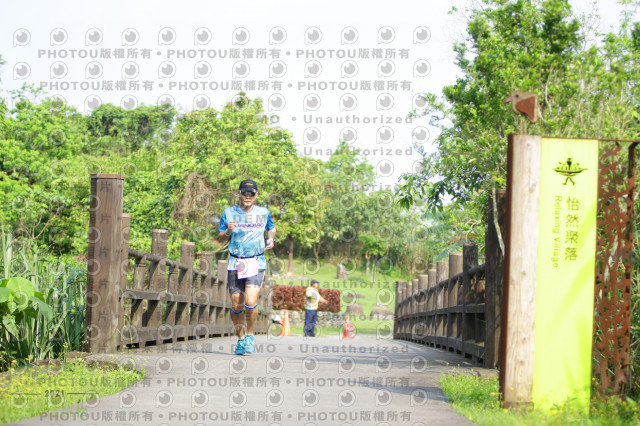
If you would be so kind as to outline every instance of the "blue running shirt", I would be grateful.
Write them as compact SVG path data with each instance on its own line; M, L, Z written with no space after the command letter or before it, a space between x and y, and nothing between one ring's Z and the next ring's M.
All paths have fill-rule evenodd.
M236 221L237 227L231 233L228 249L230 254L239 257L251 257L259 255L258 259L259 269L267 269L266 257L263 255L266 245L264 236L264 232L275 228L271 215L268 209L264 207L254 205L250 211L246 212L238 206L229 207L225 209L220 220L218 232L223 232L227 230L229 222ZM228 262L228 270L237 270L236 264L238 259L230 255Z

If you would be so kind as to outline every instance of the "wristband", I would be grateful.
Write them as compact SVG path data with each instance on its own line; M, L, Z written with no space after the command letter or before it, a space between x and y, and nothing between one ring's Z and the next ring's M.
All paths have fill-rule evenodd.
M226 229L224 235L228 237L232 236L230 235L232 234L227 234L227 230Z

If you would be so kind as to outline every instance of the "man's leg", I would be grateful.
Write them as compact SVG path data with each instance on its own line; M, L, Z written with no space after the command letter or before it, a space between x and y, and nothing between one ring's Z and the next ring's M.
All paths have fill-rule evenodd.
M247 322L247 334L253 335L256 321L257 321L258 311L257 307L258 299L261 288L250 284L247 284L245 288L245 300L243 308L245 309Z
M239 339L243 339L245 334L244 324L245 314L245 307L244 309L245 299L243 293L234 293L236 294L231 294L232 304L231 318L237 335Z
M311 310L311 319L309 329L309 334L311 337L315 337L315 331L314 333L315 326L317 319L317 310Z
M311 323L311 313L312 311L307 309L306 311L305 309L305 319L304 332L304 336L310 336L309 328Z
M243 293L244 289L244 283L239 281L237 278L237 271L231 270L228 274L227 280L228 288L232 301L231 318L237 335L240 340L244 338L245 332L244 326L245 312L244 306L245 302L245 298Z

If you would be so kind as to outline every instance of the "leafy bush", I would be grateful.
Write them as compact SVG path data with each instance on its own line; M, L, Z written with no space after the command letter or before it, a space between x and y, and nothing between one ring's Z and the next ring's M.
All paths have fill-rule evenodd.
M306 298L305 294L307 287L303 286L288 286L278 285L274 287L272 299L273 305L273 309L283 309L300 311L305 310ZM319 289L320 295L327 300L327 304L320 304L318 310L337 313L341 311L340 300L340 291L331 289Z
M68 266L73 260L63 261L59 259L48 260L41 257L39 253L24 245L17 245L10 234L2 233L3 256L0 260L0 268L4 276L0 284L0 370L4 370L12 365L56 357L64 357L66 352L82 350L84 335L85 313L86 270Z
M11 359L28 359L32 354L31 347L32 343L26 337L26 331L36 328L39 314L50 320L53 316L53 311L49 305L45 303L43 293L35 291L33 284L27 279L20 277L13 277L0 280L0 344L3 349L0 359L0 365L5 364Z

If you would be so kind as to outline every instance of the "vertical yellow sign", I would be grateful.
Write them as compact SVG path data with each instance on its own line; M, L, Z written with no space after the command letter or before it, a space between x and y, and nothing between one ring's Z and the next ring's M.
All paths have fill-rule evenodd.
M553 139L543 138L541 146L541 165L537 275L532 400L537 407L548 407L571 399L588 408L591 380L593 309L594 293L598 167L598 140Z

